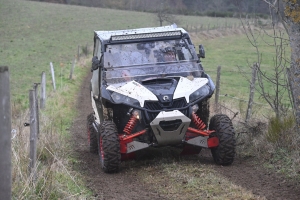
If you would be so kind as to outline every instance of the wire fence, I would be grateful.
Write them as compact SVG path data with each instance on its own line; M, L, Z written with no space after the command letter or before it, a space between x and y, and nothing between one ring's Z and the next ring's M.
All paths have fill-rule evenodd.
M207 70L206 73L210 74L213 78L216 84L215 93L213 97L215 101L213 105L213 111L217 113L224 113L232 117L232 119L237 117L237 121L245 123L251 119L259 118L260 119L267 119L275 115L275 102L267 102L259 92L260 89L255 82L257 78L257 67L252 66L252 72L243 72L235 70L224 70L219 66L217 70ZM285 105L279 105L286 108L282 108L288 112L293 111L288 94L287 93L285 98L284 96L284 102L288 102ZM232 82L232 76L234 79L238 79L238 85ZM274 93L276 91L271 91Z

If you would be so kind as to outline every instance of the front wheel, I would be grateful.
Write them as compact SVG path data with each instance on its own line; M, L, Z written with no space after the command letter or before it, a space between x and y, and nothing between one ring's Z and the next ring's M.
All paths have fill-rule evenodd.
M103 121L105 122L101 123L100 129L99 148L99 153L102 170L107 173L118 172L121 162L120 144L119 141L117 129L116 125L111 121Z
M215 133L212 133L211 136L216 136L219 140L219 145L216 147L211 149L212 155L213 157L215 162L220 165L230 165L234 161L236 144L234 128L232 123L228 116L222 114L218 114L218 115L213 116L210 121L209 129L211 130L215 130Z

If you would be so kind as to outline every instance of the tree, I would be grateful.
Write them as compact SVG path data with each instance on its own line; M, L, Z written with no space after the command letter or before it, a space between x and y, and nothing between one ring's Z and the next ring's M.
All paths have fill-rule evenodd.
M172 23L173 18L174 19L173 15L169 14L167 9L162 9L158 10L157 14L158 20L160 24L160 26L162 26L164 21Z
M295 115L297 124L299 131L300 125L300 44L300 0L279 0L281 1L273 0L274 1L268 0L263 0L271 6L275 10L282 22L289 36L291 51L291 63L288 77L290 81L291 90L293 98L294 110ZM283 5L283 16L280 8L280 3L284 4Z
M157 13L157 17L160 24L160 26L162 26L164 21L171 23L176 23L176 21L177 21L175 16L171 14L169 9L165 6L166 5L162 3L160 7L158 8Z
M286 76L286 70L289 62L286 58L286 48L288 45L288 40L284 37L284 33L280 29L276 29L276 24L272 22L273 28L272 34L270 31L266 31L262 29L255 28L250 25L249 21L246 21L246 24L241 20L246 35L248 40L255 49L257 57L256 63L252 66L252 64L248 64L250 68L252 68L252 80L250 81L245 72L240 68L243 75L247 78L249 83L253 84L257 78L257 85L255 88L258 93L259 93L260 97L266 101L272 109L276 115L276 119L280 119L284 117L288 114L288 109L287 102L288 104L287 94L289 94L288 89L288 82ZM273 65L267 70L262 68L261 65L263 55L260 50L261 42L265 45L272 47L274 50ZM246 122L249 118L248 111L247 113ZM270 43L270 38L272 40Z

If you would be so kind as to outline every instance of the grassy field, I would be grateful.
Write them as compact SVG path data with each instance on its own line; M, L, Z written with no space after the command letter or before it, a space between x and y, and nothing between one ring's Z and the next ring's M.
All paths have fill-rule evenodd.
M38 82L40 73L43 71L49 72L49 62L53 62L54 66L58 72L65 68L69 68L74 58L77 54L77 47L87 44L91 46L93 42L93 30L101 30L120 29L157 26L158 24L155 14L138 12L132 12L117 10L62 5L16 0L7 1L1 0L0 7L0 31L1 35L0 42L0 64L9 66L11 71L12 93L13 100L17 102L22 102L27 95L27 91L31 86L33 82ZM228 71L237 70L237 66L247 67L247 61L251 63L255 62L255 51L244 36L233 35L209 40L199 37L194 38L195 45L203 43L206 49L207 54L207 58L202 61L207 71L212 71L212 77L218 65L222 65L224 71ZM238 19L228 19L190 16L177 16L180 26L203 24L205 25L209 24L214 25L225 23L231 24L238 23ZM240 86L242 93L247 92L247 83L239 81L241 76L231 74L223 77L222 81L224 93L235 95L230 88ZM265 66L269 65L273 52L266 46L262 49Z
M93 30L101 30L122 29L155 26L159 24L154 14L148 13L85 7L43 3L20 0L0 0L0 65L9 66L11 78L11 93L14 107L13 114L18 113L20 109L28 109L28 90L32 88L32 84L40 81L40 72L45 71L47 75L47 89L49 98L48 107L41 115L45 118L42 131L48 133L58 133L59 140L69 138L68 129L76 113L74 109L76 93L80 86L81 81L88 71L90 66L88 62L77 63L75 70L75 76L73 80L68 79L70 68L77 53L78 45L83 46L87 45L91 47L93 42ZM206 50L206 58L202 60L205 68L215 81L216 70L218 66L222 66L221 93L248 99L248 84L244 77L238 73L237 65L248 71L248 63L256 62L255 50L244 35L236 34L221 36L209 39L201 34L197 36L193 35L193 40L196 46L203 44ZM78 188L77 183L64 171L57 171L52 177L61 177L57 179L42 179L40 183L43 187L54 184L61 185L71 185L67 192L54 197L63 198L86 190ZM23 165L23 169L17 169L15 182L20 182L14 186L14 197L19 199L41 197L50 197L57 192L54 187L50 194L42 193L44 188L36 188L34 192L23 189L23 185L29 183L24 180L17 179L26 169ZM215 25L225 23L234 24L239 22L235 19L224 19L187 16L177 16L178 26L195 25ZM55 160L63 160L66 167L70 158L67 152L69 147L65 147L63 142L56 143L51 141L55 148L50 152L55 152ZM263 58L262 66L267 70L271 69L272 60L274 56L274 48L261 43ZM58 92L52 92L49 65L52 61L56 72ZM44 147L48 147L49 138L45 138L45 144L40 147L39 154L44 162L54 159ZM22 124L28 117L25 112L24 117L14 120L13 127L17 127L18 132L23 132ZM20 137L16 143L16 155L27 151L28 144L24 144L24 149L21 149L18 142L23 141ZM46 166L40 173L47 173L51 168ZM22 159L26 161L27 153ZM29 133L27 129L23 137Z
M47 73L48 81L48 90L51 89L51 85L49 69L49 63L53 62L57 75L61 78L57 82L58 88L65 77L61 74L66 74L70 67L77 53L78 45L81 46L89 45L91 47L93 43L93 30L101 30L122 29L155 26L159 24L154 13L133 12L118 10L72 6L17 0L6 1L0 0L0 32L1 36L0 41L0 64L9 66L11 74L11 78L12 98L14 102L24 108L28 105L28 91L34 82L40 82L40 75L43 70ZM249 74L251 73L247 63L253 64L258 59L255 50L248 41L245 35L230 34L212 39L208 39L200 34L198 35L192 34L195 47L202 43L206 50L206 58L202 60L206 70L215 81L217 66L222 66L221 87L221 94L242 98L247 100L249 91L249 84L245 79L238 71L238 65ZM236 24L240 23L238 19L215 18L192 16L176 16L179 26L203 25L204 27L208 25ZM271 68L274 55L274 49L261 41L260 48L263 59L262 67L264 67L266 71ZM258 95L256 95L256 102L258 99Z

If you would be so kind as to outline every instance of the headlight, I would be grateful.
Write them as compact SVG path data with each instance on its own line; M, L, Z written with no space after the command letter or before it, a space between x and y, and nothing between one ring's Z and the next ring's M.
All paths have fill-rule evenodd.
M189 97L189 101L190 103L198 99L201 99L205 97L209 94L209 87L206 85L193 92Z
M196 103L195 105L192 106L192 111L195 113L198 111L199 107Z
M142 114L141 116L141 111L140 110L136 110L136 109L132 111L132 114L136 119L141 120Z
M131 105L140 106L140 104L138 100L132 98L121 94L116 92L113 92L111 96L114 102L117 103L123 103Z

